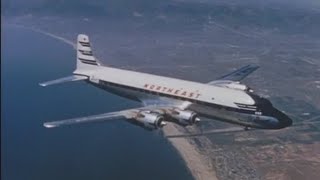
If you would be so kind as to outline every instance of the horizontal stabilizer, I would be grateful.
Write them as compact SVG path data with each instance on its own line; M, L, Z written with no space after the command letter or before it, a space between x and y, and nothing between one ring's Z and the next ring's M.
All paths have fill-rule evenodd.
M44 87L47 86L57 84L76 81L83 80L85 80L89 78L86 76L77 75L73 75L71 76L70 76L54 80L41 83L39 83L39 85Z

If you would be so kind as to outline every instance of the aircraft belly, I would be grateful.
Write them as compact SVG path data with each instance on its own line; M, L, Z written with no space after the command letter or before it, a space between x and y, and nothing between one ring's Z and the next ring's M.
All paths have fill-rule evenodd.
M203 105L196 104L192 104L192 105L188 107L188 109L196 112L201 116L202 116L216 120L227 122L240 125L251 127L259 128L263 128L264 127L260 125L262 124L257 124L254 120L256 116L257 115L243 113L226 110L222 108L218 108L210 107Z

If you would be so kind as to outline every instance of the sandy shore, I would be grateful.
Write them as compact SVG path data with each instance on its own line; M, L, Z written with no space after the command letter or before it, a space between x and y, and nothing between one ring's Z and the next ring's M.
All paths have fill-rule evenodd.
M171 138L169 139L168 139L172 144L178 151L186 163L187 166L190 170L193 176L196 180L214 180L218 179L215 172L214 168L209 160L203 155L199 153L199 151L196 146L191 143L189 139L185 138ZM177 134L181 134L181 132L177 129L173 123L168 123L163 129L164 134L166 135Z

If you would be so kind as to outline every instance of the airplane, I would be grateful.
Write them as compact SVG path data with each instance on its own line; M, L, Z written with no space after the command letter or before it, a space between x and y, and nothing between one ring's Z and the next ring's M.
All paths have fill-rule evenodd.
M96 58L93 55L90 41L88 36L84 34L79 34L77 38L77 53L76 66L73 75L55 80L40 83L41 86L46 86L68 82L83 81L101 89L105 90L116 95L132 100L140 102L142 106L140 107L96 115L49 122L43 124L45 128L50 128L81 123L100 122L112 120L124 120L148 130L153 130L160 129L168 123L165 122L173 122L183 126L187 126L195 124L199 122L201 117L217 120L242 126L247 130L250 128L261 129L281 129L292 125L292 120L284 113L274 107L270 101L254 93L252 89L240 81L260 67L256 65L248 65L234 71L205 84L201 83L133 71L110 67L104 65Z

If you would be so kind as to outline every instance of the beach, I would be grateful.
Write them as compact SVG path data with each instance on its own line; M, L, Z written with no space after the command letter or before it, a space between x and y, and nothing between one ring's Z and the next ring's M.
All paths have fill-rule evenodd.
M192 143L192 140L188 138L169 138L168 141L170 141L172 145L176 148L179 153L184 160L187 166L196 180L217 180L216 174L214 168L214 167L205 155L201 154L195 143ZM178 130L177 125L172 123L168 123L163 129L164 134L167 135L178 134L182 134L182 132Z

